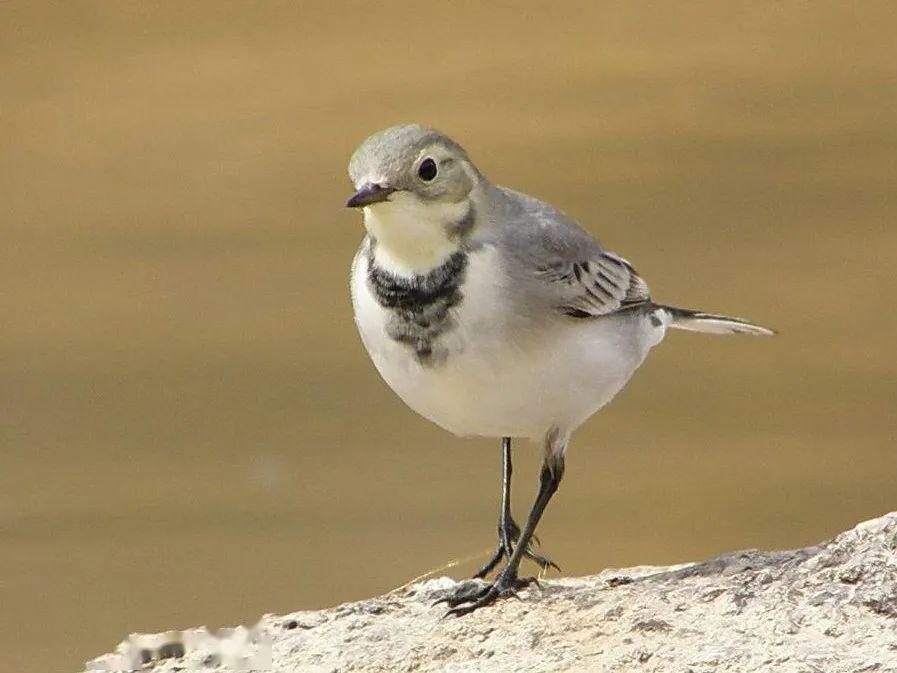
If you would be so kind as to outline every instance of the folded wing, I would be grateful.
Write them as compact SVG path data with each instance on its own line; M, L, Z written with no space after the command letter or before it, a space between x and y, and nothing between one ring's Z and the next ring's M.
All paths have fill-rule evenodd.
M603 251L588 258L574 261L555 259L537 268L536 276L549 287L554 298L557 310L574 318L591 318L606 315L650 301L650 292L646 283L637 273L629 262L611 252Z

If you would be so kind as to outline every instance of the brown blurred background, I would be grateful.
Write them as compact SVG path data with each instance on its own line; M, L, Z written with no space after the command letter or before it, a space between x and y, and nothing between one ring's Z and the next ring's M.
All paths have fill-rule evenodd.
M456 439L408 411L379 379L356 337L347 290L347 269L363 231L357 213L345 210L347 156L366 135L394 123L419 121L441 128L463 142L487 176L555 203L637 264L659 300L749 317L782 331L774 340L672 334L616 402L581 429L571 446L566 480L540 529L544 549L570 574L594 573L607 566L684 562L743 547L786 548L809 544L897 506L894 256L897 251L897 14L892 3L496 4L291 3L9 2L0 5L2 172L0 547L0 669L74 670L134 630L255 622L262 613L312 608L383 592L454 558L473 558L451 572L469 575L493 545L500 476L498 441ZM514 507L522 519L535 491L538 450L520 445Z

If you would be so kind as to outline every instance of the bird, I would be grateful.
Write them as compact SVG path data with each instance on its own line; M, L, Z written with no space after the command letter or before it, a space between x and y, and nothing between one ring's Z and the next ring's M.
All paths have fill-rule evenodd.
M609 250L560 210L531 196L492 183L457 142L434 128L412 123L388 128L366 138L351 155L347 171L355 191L345 205L362 211L365 234L351 265L350 286L355 322L363 344L381 377L409 408L456 436L500 438L502 450L502 485L497 548L474 578L486 579L504 559L504 565L491 582L466 582L444 599L451 615L462 616L514 594L534 580L520 577L520 562L528 557L544 570L557 565L533 550L535 529L565 473L565 456L573 431L614 398L670 328L715 334L771 335L773 331L742 319L654 303L648 285L629 261ZM511 515L512 438L540 442L543 450L537 495L522 530Z

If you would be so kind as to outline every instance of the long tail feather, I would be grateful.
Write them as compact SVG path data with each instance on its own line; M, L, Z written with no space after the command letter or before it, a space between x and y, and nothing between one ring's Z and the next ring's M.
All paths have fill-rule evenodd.
M658 306L658 308L666 312L670 318L670 326L677 329L714 334L743 334L769 336L774 335L775 331L738 318L666 306Z

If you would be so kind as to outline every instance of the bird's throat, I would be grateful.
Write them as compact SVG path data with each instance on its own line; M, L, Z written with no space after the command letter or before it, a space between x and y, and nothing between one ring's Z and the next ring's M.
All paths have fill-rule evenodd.
M460 250L460 239L454 235L452 225L464 219L469 211L469 204L426 204L406 198L395 199L395 194L393 200L364 208L364 222L368 231L377 244L374 250L376 265L391 273L405 278L425 274L442 265L454 254Z

